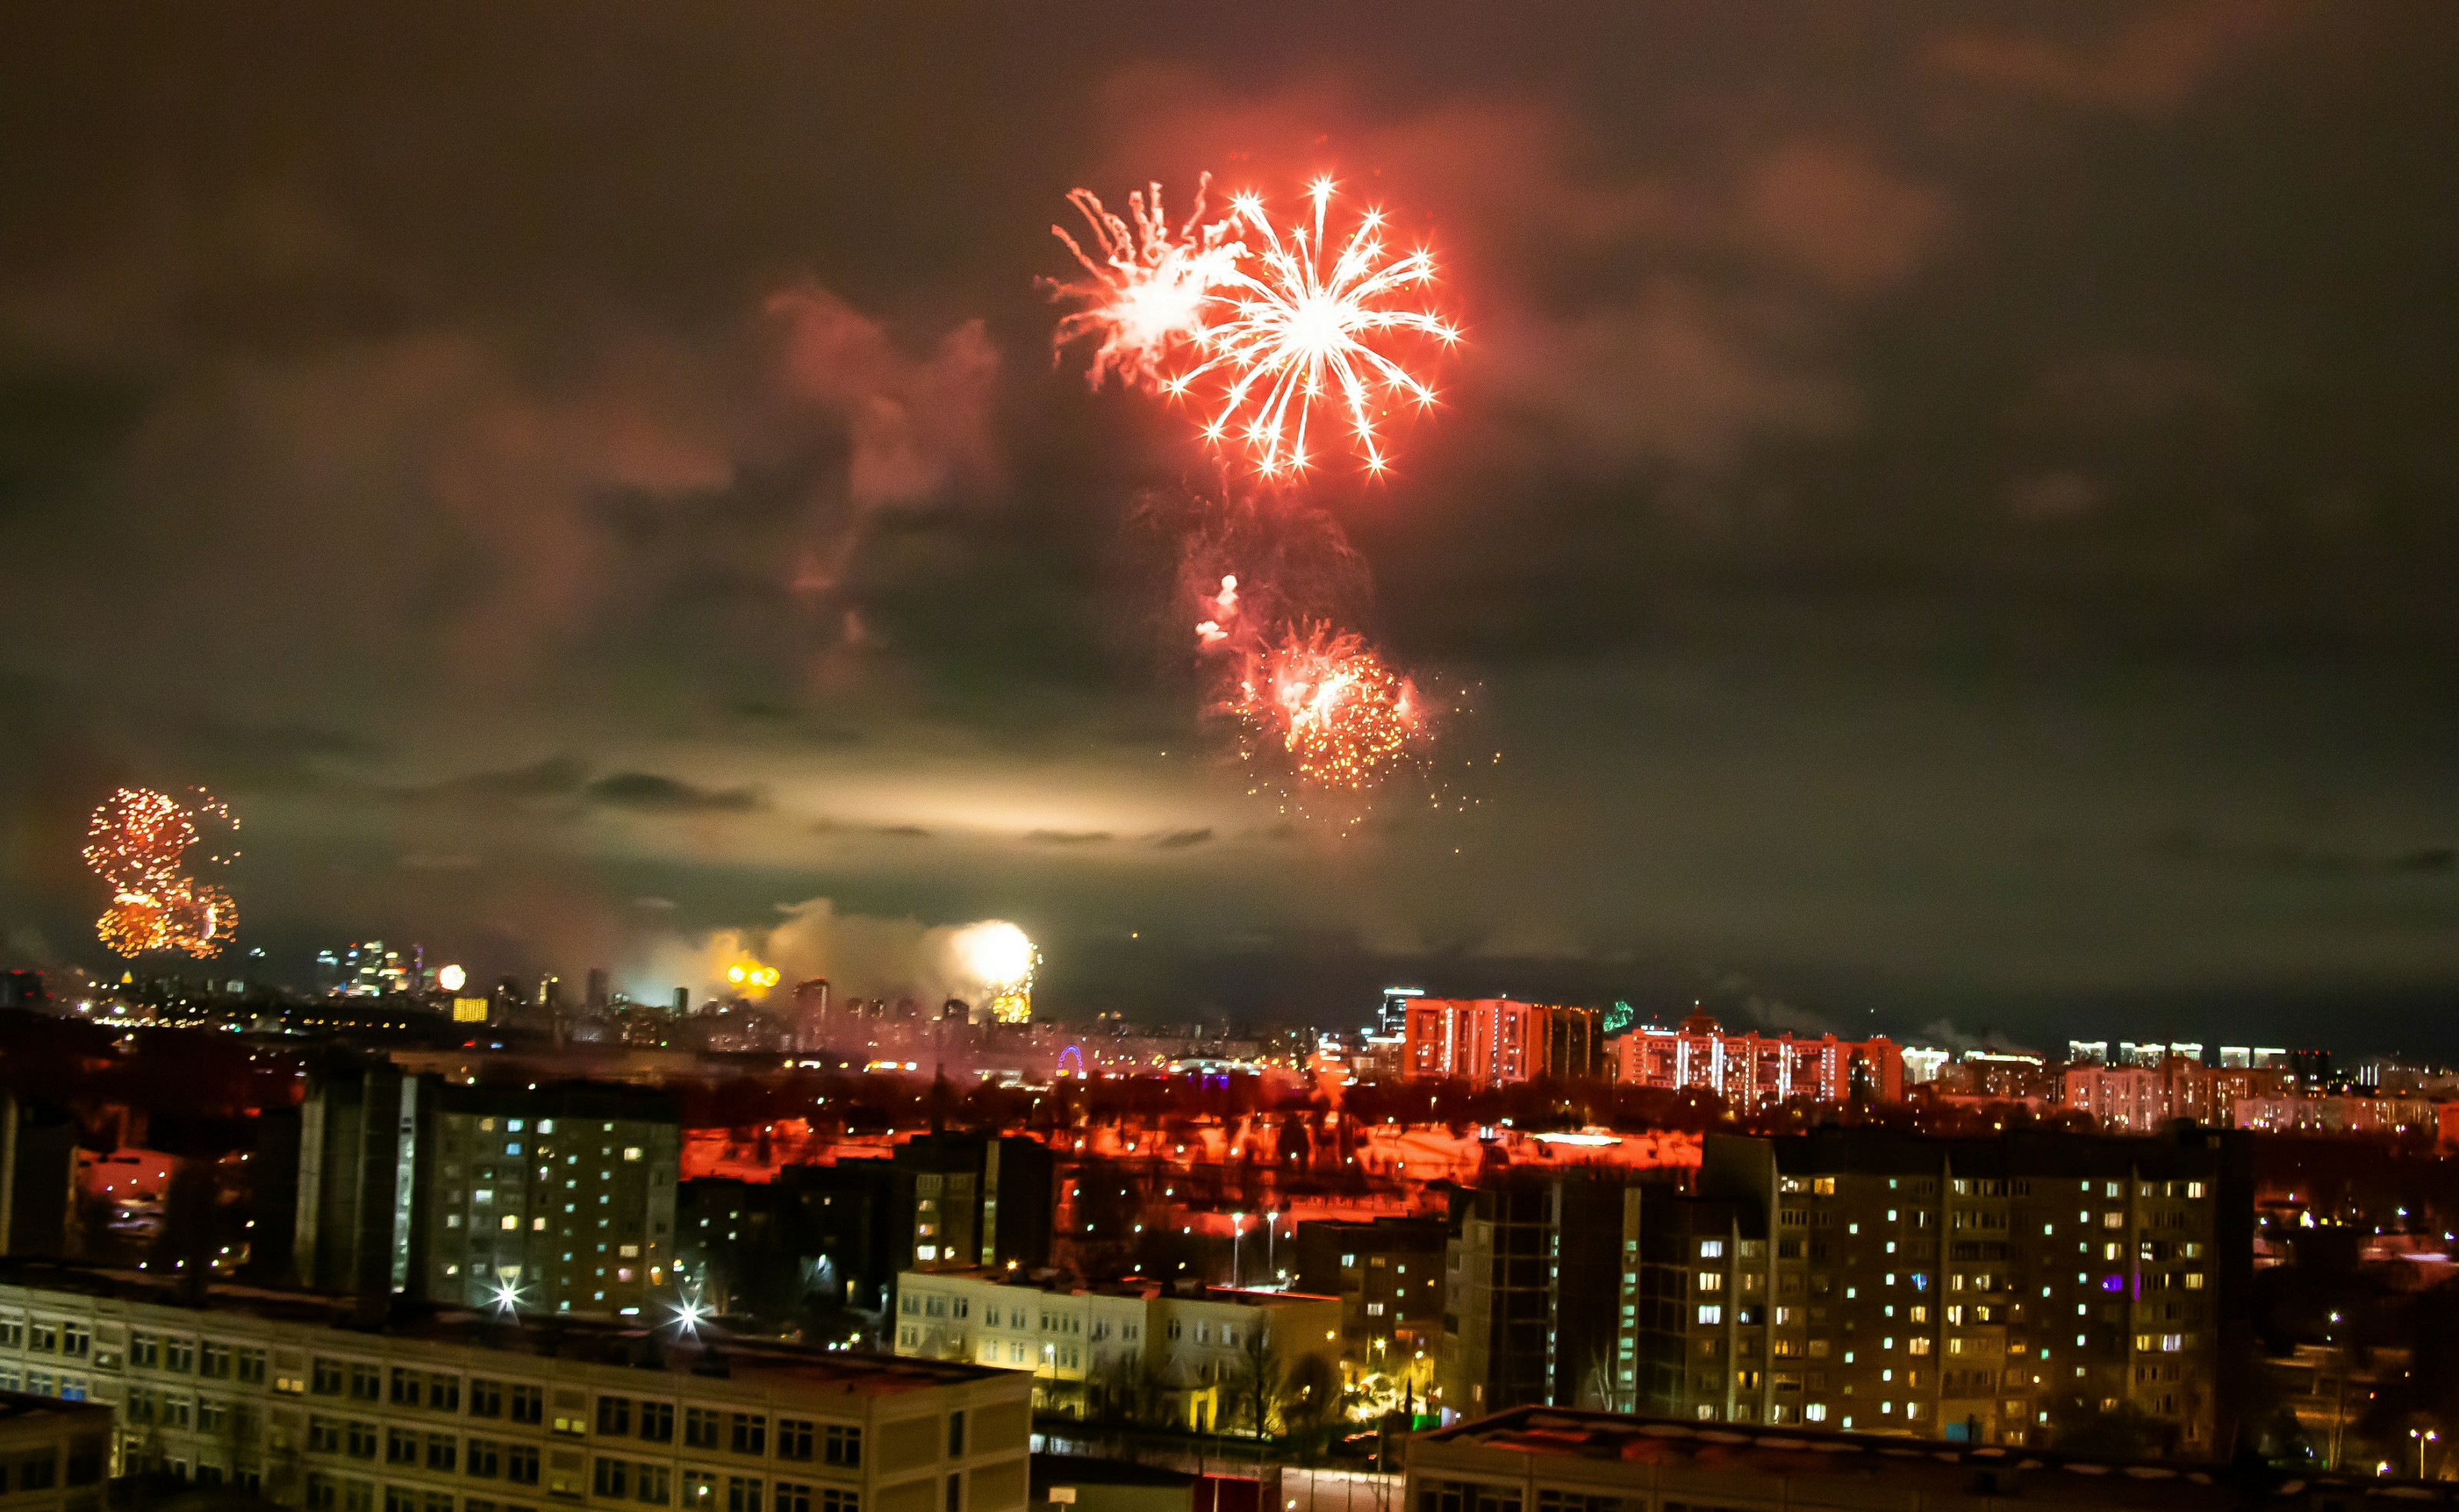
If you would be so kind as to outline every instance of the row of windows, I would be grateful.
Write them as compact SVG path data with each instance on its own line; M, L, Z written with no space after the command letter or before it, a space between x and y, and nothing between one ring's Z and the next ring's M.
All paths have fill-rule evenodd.
M858 1424L824 1423L809 1418L781 1417L776 1419L776 1458L852 1467L861 1464L862 1429ZM686 1407L682 1418L685 1447L714 1450L723 1445L736 1455L764 1456L767 1453L769 1421L767 1415ZM597 1401L596 1432L601 1437L635 1437L653 1442L673 1442L677 1421L673 1403L601 1395Z
M88 1357L92 1351L93 1336L89 1325L34 1318L31 1323L22 1315L0 1316L0 1347L75 1358Z
M341 1479L312 1472L305 1480L305 1501L310 1512L377 1512L377 1487L372 1481ZM454 1512L455 1498L448 1493L387 1485L382 1494L382 1512ZM536 1512L533 1507L475 1497L460 1499L460 1512Z

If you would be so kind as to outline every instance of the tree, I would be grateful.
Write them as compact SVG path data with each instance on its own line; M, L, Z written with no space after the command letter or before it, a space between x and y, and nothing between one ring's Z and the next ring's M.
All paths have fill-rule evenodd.
M1278 1352L1271 1340L1269 1326L1258 1320L1243 1329L1235 1347L1237 1354L1227 1371L1231 1422L1245 1425L1256 1438L1271 1437L1272 1409L1280 1395L1286 1371Z

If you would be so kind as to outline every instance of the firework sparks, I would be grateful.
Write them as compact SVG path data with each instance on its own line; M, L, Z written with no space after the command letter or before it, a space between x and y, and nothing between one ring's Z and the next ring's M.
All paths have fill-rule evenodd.
M1310 430L1316 401L1337 404L1368 472L1380 474L1388 464L1376 426L1384 406L1396 402L1425 409L1436 401L1433 388L1382 348L1395 338L1425 338L1446 349L1458 341L1458 328L1430 310L1409 304L1436 281L1434 261L1424 248L1395 255L1387 246L1381 211L1369 209L1335 254L1326 223L1334 184L1327 178L1310 187L1314 215L1283 231L1274 227L1255 196L1234 198L1230 224L1250 228L1255 238L1217 293L1196 303L1206 313L1196 341L1204 361L1163 385L1171 395L1185 394L1209 375L1222 385L1217 406L1203 429L1208 442L1242 446L1260 473L1269 479L1303 472L1311 463Z
M1086 220L1101 257L1097 262L1062 226L1051 228L1087 272L1082 280L1040 280L1055 299L1081 306L1059 321L1053 344L1057 349L1094 336L1101 338L1087 370L1088 383L1096 388L1113 372L1124 385L1157 392L1166 386L1163 366L1199 342L1210 291L1233 278L1244 252L1228 220L1201 226L1208 173L1200 179L1192 212L1174 233L1165 216L1159 181L1130 195L1127 219L1109 212L1095 195L1080 187L1067 197Z
M1288 629L1278 643L1254 653L1245 667L1230 709L1257 738L1280 747L1303 784L1356 792L1369 791L1398 767L1415 763L1427 728L1416 687L1356 635L1316 623Z
M112 892L112 902L96 922L97 936L106 947L127 957L153 951L177 950L200 959L218 956L237 927L236 906L226 890L189 875L188 865L224 866L237 855L209 842L207 831L235 836L239 825L225 805L200 790L193 808L152 788L122 788L92 814L83 859Z

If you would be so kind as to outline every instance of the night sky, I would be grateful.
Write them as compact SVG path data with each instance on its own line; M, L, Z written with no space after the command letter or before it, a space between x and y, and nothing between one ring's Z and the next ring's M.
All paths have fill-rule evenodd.
M1734 1021L1944 1036L2182 1038L2459 1052L2459 13L2445 6L2207 4L979 8L769 6L12 7L0 42L0 959L99 967L83 817L118 782L211 787L243 816L243 941L297 979L317 947L376 934L494 974L605 965L662 996L719 929L858 991L931 990L932 929L1006 917L1041 942L1045 1012L1354 1018L1383 982L1679 1009L1704 997ZM1251 797L1202 700L1157 521L1220 477L1179 413L1053 362L1043 277L1070 267L1048 229L1078 184L1112 198L1159 177L1181 204L1200 170L1285 204L1319 171L1435 248L1466 339L1385 484L1328 467L1310 496L1355 546L1361 620L1406 667L1476 689L1437 760L1464 814L1397 795L1346 832Z

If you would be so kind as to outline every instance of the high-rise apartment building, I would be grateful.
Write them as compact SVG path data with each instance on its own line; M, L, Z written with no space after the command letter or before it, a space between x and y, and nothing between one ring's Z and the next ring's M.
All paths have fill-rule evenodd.
M674 1295L675 1193L680 1171L681 1118L670 1095L651 1089L585 1083L497 1087L454 1084L433 1076L406 1076L389 1061L327 1066L314 1075L295 1129L296 1150L277 1146L264 1157L272 1171L296 1170L295 1204L287 1279L318 1291L357 1294L368 1308L395 1292L437 1302L491 1307L509 1295L525 1308L583 1314L639 1315Z
M1396 1395L1425 1401L1439 1355L1445 1298L1442 1287L1448 1227L1443 1218L1385 1216L1369 1221L1314 1221L1297 1224L1293 1235L1297 1256L1295 1284L1297 1292L1339 1300L1342 1363L1352 1382L1381 1376Z
M2235 1135L2192 1128L2159 1141L2041 1134L1987 1142L1936 1141L1857 1127L1775 1140L1710 1136L1695 1195L1640 1186L1626 1198L1617 1375L1628 1375L1626 1407L1704 1420L1798 1423L1971 1441L2038 1445L2063 1418L2132 1409L2165 1430L2179 1453L2212 1455L2228 1440L2238 1384L2219 1370L2232 1331L2244 1329L2251 1280L2252 1180L2245 1147Z
M2069 1066L2063 1074L2062 1102L2066 1107L2091 1115L2104 1133L2154 1133L2177 1118L2221 1126L2233 1124L2235 1106L2247 1100L2276 1098L2285 1089L2286 1074L2271 1069L2207 1067L2195 1059L2174 1055L2150 1067L2139 1064Z
M1485 1085L1521 1082L1544 1077L1569 1078L1595 1075L1598 1067L1598 1015L1591 1008L1522 1002L1505 998L1452 999L1415 998L1405 1002L1402 1062L1410 1077L1456 1078Z
M1893 1102L1902 1097L1903 1076L1902 1048L1882 1037L1864 1041L1844 1041L1832 1035L1812 1038L1726 1032L1711 1015L1696 1012L1674 1029L1637 1028L1615 1040L1614 1080L1624 1084L1677 1090L1694 1088L1713 1091L1741 1112L1797 1100L1838 1104L1856 1100Z
M411 1263L424 1269L417 1291L430 1299L481 1306L516 1294L520 1304L550 1312L662 1317L657 1306L677 1294L672 1276L681 1143L680 1113L669 1095L641 1088L578 1082L529 1088L454 1085L422 1079L420 1149L430 1166L412 1181Z
M1452 1192L1444 1272L1444 1312L1433 1394L1436 1405L1452 1414L1474 1416L1519 1405L1573 1405L1609 1391L1619 1284L1618 1250L1627 1179L1589 1172L1506 1171Z

